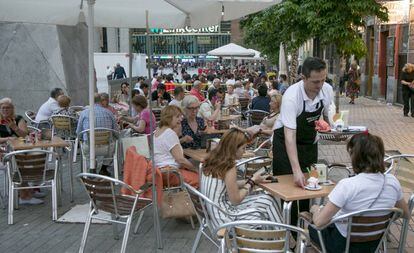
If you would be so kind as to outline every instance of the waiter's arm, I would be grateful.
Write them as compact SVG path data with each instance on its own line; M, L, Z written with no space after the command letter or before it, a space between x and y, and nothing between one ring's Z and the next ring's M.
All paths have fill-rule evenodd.
M304 176L301 170L298 158L296 139L296 129L291 129L287 127L284 127L285 143L287 154L291 165L295 183L299 186L303 188L306 185Z

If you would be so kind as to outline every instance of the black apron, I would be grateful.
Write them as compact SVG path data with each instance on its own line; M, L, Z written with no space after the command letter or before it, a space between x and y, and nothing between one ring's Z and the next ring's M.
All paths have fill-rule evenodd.
M322 113L324 106L322 100L318 103L319 107L315 112L305 112L305 101L303 101L303 111L296 119L296 123L297 127L296 132L297 151L299 163L303 173L306 172L306 167L308 167L312 164L316 163L318 158L318 148L317 143L315 143L316 136L315 121L319 119ZM273 175L280 175L293 174L289 159L287 153L285 144L284 127L282 127L274 130L273 145Z

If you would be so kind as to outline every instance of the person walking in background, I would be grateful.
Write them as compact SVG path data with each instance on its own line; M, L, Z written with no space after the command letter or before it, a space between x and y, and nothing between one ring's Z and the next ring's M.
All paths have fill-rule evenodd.
M352 104L354 104L355 97L358 96L359 92L360 84L360 76L357 63L355 62L353 62L350 67L349 71L348 72L348 80L347 93L350 98L351 99L349 103Z
M402 70L401 81L402 86L403 100L404 104L403 111L405 117L408 117L409 112L411 111L411 116L414 117L414 64L409 63L405 64L405 65Z
M116 67L114 71L114 78L112 79L120 79L125 78L127 77L124 67L121 66L119 62L118 64L117 62Z

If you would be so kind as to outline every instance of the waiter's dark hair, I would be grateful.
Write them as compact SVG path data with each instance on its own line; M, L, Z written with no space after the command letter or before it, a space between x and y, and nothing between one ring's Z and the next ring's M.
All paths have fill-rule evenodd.
M266 85L263 84L258 87L258 92L259 96L261 96L266 97L267 95L267 93L268 89Z
M63 93L63 90L60 88L53 88L55 89L51 90L50 95L50 97L57 99L57 97Z
M314 71L319 72L325 69L326 69L326 63L322 59L315 57L310 57L306 58L302 66L302 73L306 78L310 77L311 71Z
M354 135L350 140L347 145L347 150L351 157L352 165L354 172L357 174L364 172L367 173L377 173L379 172L384 173L385 169L384 160L385 151L384 150L384 144L381 138L377 136L365 132L360 134Z

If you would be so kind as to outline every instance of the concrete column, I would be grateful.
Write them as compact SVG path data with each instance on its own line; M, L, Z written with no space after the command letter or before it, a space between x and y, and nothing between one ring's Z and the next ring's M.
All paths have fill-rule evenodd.
M107 28L107 37L108 53L114 53L119 52L118 49L118 28Z
M129 51L129 29L127 28L121 28L119 29L120 33L120 52L124 53L128 53Z

